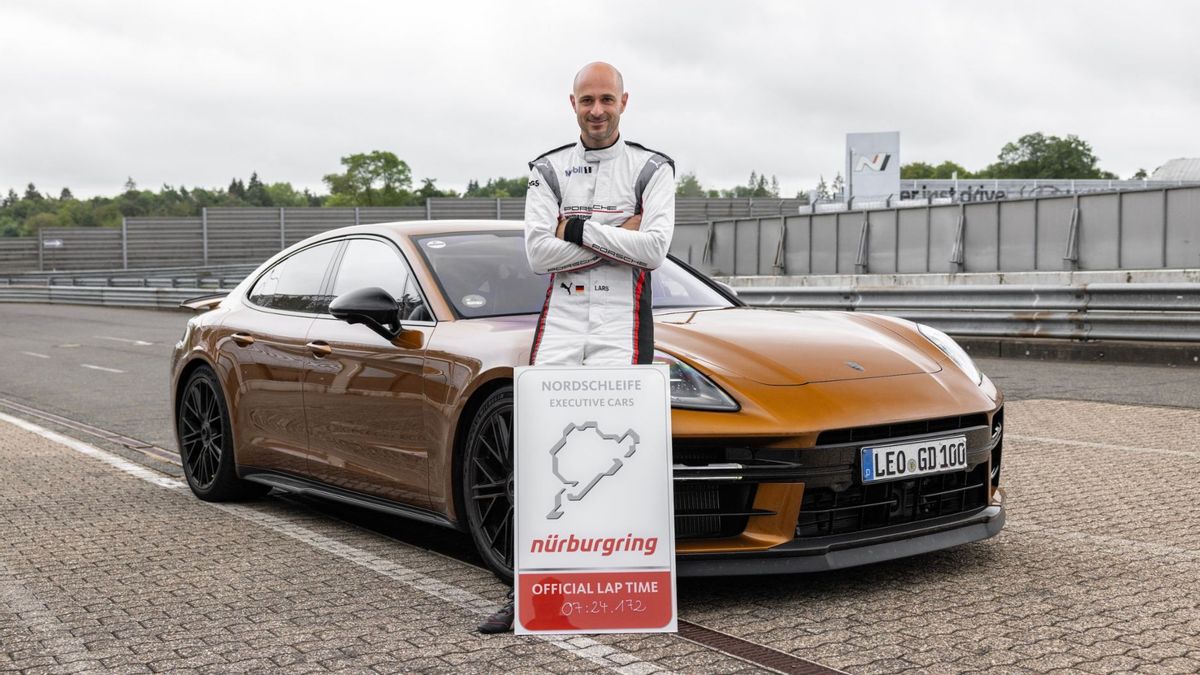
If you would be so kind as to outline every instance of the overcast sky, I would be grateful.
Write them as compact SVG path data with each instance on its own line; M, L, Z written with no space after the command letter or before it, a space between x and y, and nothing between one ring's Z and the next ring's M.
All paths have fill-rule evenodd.
M1200 156L1200 3L1184 2L679 2L255 2L68 2L4 0L0 13L0 190L33 182L45 192L68 186L79 196L117 193L128 175L141 185L223 186L256 170L265 182L285 181L324 192L321 176L338 170L341 155L387 149L407 161L416 177L461 190L471 178L525 175L527 160L578 136L567 98L574 73L586 61L607 60L622 70L630 97L622 135L673 156L680 173L694 172L705 186L727 187L744 182L752 170L777 175L787 197L841 170L845 132L900 130L902 162L954 160L974 170L994 161L1002 145L1026 133L1076 134L1091 143L1104 168L1125 177L1179 156Z

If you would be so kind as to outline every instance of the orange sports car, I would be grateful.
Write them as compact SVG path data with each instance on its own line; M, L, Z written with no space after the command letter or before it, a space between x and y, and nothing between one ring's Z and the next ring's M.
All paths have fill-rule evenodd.
M526 364L548 281L527 266L521 223L493 221L437 221L355 226L314 236L271 257L227 296L189 303L196 310L174 352L171 379L177 435L187 481L198 498L214 501L249 498L276 489L320 496L469 532L486 563L501 577L512 574L512 379L514 366ZM802 572L853 566L936 550L993 536L1004 524L1003 492L999 487L1003 424L1002 395L956 343L940 331L897 318L860 313L779 311L746 307L732 290L672 258L652 273L656 360L670 365L678 572L684 575Z

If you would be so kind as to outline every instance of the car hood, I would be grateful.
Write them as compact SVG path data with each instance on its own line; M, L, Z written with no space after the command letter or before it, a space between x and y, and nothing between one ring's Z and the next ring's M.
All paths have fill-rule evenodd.
M686 359L698 361L767 385L790 385L938 372L941 365L897 334L852 313L808 311L801 312L743 308L723 309L676 312L657 315L655 341L657 346Z

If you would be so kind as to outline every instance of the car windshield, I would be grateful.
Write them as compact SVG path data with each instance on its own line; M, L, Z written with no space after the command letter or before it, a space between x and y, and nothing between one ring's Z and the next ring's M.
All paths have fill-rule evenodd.
M461 317L470 318L539 313L546 299L549 276L535 274L529 266L525 250L523 233L519 231L457 233L416 237L415 241L437 280L443 294ZM651 275L654 308L699 308L732 306L731 302L686 269L669 259Z

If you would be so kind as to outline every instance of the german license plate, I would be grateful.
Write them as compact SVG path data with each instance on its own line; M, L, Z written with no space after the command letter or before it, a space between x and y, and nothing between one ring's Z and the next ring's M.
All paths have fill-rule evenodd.
M954 437L875 447L864 447L861 451L861 462L862 480L864 484L967 469L966 436Z

